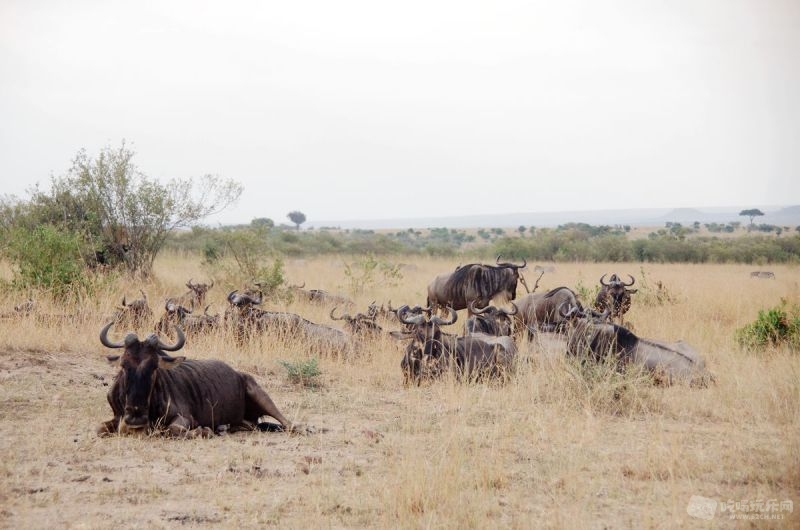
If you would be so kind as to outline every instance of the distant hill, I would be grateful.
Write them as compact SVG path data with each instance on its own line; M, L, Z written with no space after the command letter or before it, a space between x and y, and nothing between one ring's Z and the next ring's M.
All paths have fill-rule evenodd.
M367 229L397 229L443 227L452 228L475 228L482 227L515 228L519 226L553 227L571 222L601 225L662 226L667 222L675 222L683 224L691 224L695 222L708 223L749 222L748 217L740 216L739 212L754 206L732 207L659 209L634 209L552 212L535 212L466 216L411 218L356 220L313 221L308 224L317 227L327 226L331 227ZM765 215L754 219L754 223L762 223L793 227L800 226L800 205L794 206L757 206Z

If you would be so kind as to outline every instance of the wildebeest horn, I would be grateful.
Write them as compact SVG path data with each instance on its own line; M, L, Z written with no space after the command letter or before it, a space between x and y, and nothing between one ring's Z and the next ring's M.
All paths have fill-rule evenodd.
M517 314L518 312L518 307L512 302L509 304L513 307L513 311L509 311L504 308L501 309L502 312L508 316L512 316Z
M124 307L126 307L126 296L124 295L122 300L121 305Z
M604 282L604 279L607 274L603 274L600 279L600 284L604 286L608 286L608 284Z
M508 262L500 263L500 261L501 255L498 255L497 258L496 262L497 266L504 267L515 268L522 268L526 267L527 263L526 259L523 256L523 261L522 265L517 265L510 262Z
M405 316L409 309L409 305L402 305L397 311L397 315L401 322L411 325L417 325L421 324L425 322L425 316L421 314L416 315L410 319Z
M228 294L227 299L231 305L232 304L235 305L236 303L234 300L238 291L239 290L233 290Z
M628 287L633 285L635 282L635 280L633 276L629 274L628 275L631 281L628 283L622 282L624 286Z
M450 325L456 322L457 318L457 312L453 308L448 306L447 308L450 315L450 319L444 319L440 317L436 316L430 319L431 322L440 325Z
M175 344L171 345L167 345L163 343L159 338L157 344L158 348L164 351L175 351L179 350L184 346L185 342L185 336L180 326L175 326L177 336L177 340Z
M481 309L482 308L476 308L474 304L474 300L471 300L468 304L468 309L470 313L475 314L483 314L488 311L490 306L487 306Z
M124 341L117 343L112 342L109 340L107 335L109 330L113 325L114 321L112 320L105 325L101 330L99 338L100 338L101 344L109 348L124 348L129 341L130 338L132 342L138 341L138 337L134 333L129 333L126 337Z
M573 306L568 302L564 302L559 306L558 311L562 318L567 319L571 318L573 315L578 314L579 309L578 306ZM564 310L565 306L567 309L566 313Z
M191 277L185 285L190 289L194 288L193 287L192 280Z
M334 314L338 306L335 306L331 309L330 314L330 318L333 320L351 320L350 315L345 313L341 317L337 318Z

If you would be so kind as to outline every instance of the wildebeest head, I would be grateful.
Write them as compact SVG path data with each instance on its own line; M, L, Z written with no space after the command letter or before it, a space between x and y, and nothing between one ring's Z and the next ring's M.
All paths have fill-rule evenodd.
M214 281L212 280L211 284L199 283L193 283L191 278L185 285L188 289L189 287L193 306L200 307L204 305L206 294L214 285Z
M509 279L510 300L516 299L516 289L517 281L521 282L527 292L530 292L526 280L519 270L526 267L527 263L526 259L523 258L523 263L519 265L509 262L500 262L501 255L498 255L496 261L498 267L507 269L512 271L513 283L513 287Z
M637 289L627 289L635 283L633 276L628 275L631 281L627 283L621 280L616 274L612 274L608 282L604 282L606 273L600 279L601 288L597 296L595 305L600 311L610 310L611 317L621 317L630 309L631 299L630 295L637 292Z
M231 306L241 307L261 304L262 300L261 292L257 291L254 292L249 290L241 293L237 290L232 290L226 298Z
M427 320L424 312L408 318L407 314L409 309L406 305L398 309L398 316L402 322L410 327L413 325L413 329L409 331L413 336L413 342L419 346L423 355L438 358L444 353L443 347L441 327L455 323L457 319L457 313L453 308L447 307L449 314L449 318L443 318L436 315Z
M182 362L186 357L172 357L166 353L180 350L185 345L185 337L181 328L176 326L177 339L174 345L164 344L154 333L141 342L136 334L128 333L122 342L115 343L108 339L108 331L115 322L111 321L103 327L100 333L100 343L109 348L124 348L122 355L107 356L108 361L119 365L121 369L118 375L124 394L124 413L120 431L140 430L147 427L149 420L150 400L159 369L170 369Z
M476 308L473 300L468 305L468 310L471 315L467 322L467 333L479 332L491 335L508 336L512 333L512 317L518 313L518 308L512 301L511 305L513 310L508 310L504 308L500 308L490 305L484 308Z

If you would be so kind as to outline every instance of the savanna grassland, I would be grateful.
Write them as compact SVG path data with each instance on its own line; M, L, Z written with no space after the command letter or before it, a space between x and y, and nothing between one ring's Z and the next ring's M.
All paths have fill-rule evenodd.
M602 273L634 274L641 289L643 271L651 287L659 280L671 298L660 304L640 289L628 317L639 336L686 341L703 354L717 381L707 388L653 386L646 378L586 373L576 363L543 353L536 343L523 342L518 370L508 382L463 384L450 379L404 388L399 364L404 344L387 337L366 343L354 355L319 355L320 375L308 384L292 382L280 361L302 363L314 356L302 342L267 336L239 348L226 332L187 342L181 353L193 358L218 358L254 375L288 418L314 428L313 434L241 433L207 439L182 440L157 437L97 437L95 427L112 416L105 395L116 371L106 363L97 332L124 295L134 299L143 288L158 319L164 297L184 292L186 279L207 280L198 258L163 255L156 263L153 280L142 285L121 278L71 310L38 300L36 314L70 314L70 319L4 318L0 324L0 525L11 528L197 527L552 528L649 528L741 526L800 527L800 356L781 347L750 353L736 345L735 330L756 319L759 311L781 302L800 303L800 268L774 265L775 280L749 279L754 266L562 263L540 280L539 290L562 285L592 291ZM349 292L341 256L286 261L287 281L350 295L362 311L371 302L425 303L425 286L435 274L454 269L455 260L400 257L402 277L393 284L368 284L363 292ZM796 511L774 521L731 521L718 512L711 522L688 516L686 507L693 494L721 501L792 500ZM339 326L328 318L330 308L296 300L286 305L265 301L266 309L286 309L319 323ZM212 313L225 311L227 291L243 286L218 284L209 293ZM7 313L18 301L5 294L0 310ZM462 313L452 332L462 331ZM524 272L531 287L536 275ZM143 337L152 329L135 330Z

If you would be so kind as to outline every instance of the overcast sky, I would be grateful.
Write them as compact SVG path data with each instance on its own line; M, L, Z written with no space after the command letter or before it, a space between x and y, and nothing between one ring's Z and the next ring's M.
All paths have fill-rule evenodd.
M241 182L246 191L236 207L211 221L246 222L258 216L286 223L289 210L302 210L310 221L619 208L800 204L800 0L422 1L142 2L1 0L0 5L0 193L27 197L26 189L65 173L79 148L95 154L104 146L118 147L123 139L136 151L136 164L150 177L166 180L212 173Z

